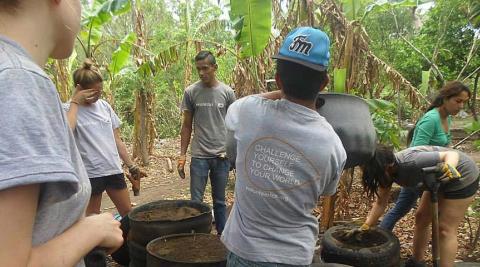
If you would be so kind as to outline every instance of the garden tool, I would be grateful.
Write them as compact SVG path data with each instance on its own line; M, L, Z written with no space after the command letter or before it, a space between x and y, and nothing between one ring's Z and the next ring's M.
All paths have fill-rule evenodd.
M132 189L134 193L134 196L139 196L140 194L140 179L147 176L147 174L138 167L135 165L131 165L133 166L128 167L129 171L129 174L126 175L132 185Z
M423 183L425 187L429 190L431 194L432 212L432 255L433 267L436 267L440 266L439 241L439 230L438 207L438 192L441 184L447 182L457 179L461 178L461 175L456 168L446 163L440 163L435 166L422 168L423 176Z
M423 182L426 187L431 193L432 217L432 255L433 267L438 267L440 263L439 242L439 229L438 222L439 224L438 215L438 192L441 182L437 180L437 176L441 170L436 166L428 167L422 169L423 174Z

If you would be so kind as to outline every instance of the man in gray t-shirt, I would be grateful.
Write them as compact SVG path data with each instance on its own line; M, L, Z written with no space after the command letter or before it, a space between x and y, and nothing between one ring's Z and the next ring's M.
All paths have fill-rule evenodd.
M185 178L184 169L187 149L191 138L192 127L194 131L191 150L192 158L190 168L190 191L192 200L203 201L204 193L209 174L210 176L216 229L218 234L222 234L226 219L225 189L230 166L226 156L226 129L224 120L228 108L235 100L235 95L231 88L216 79L215 75L217 68L214 56L209 51L202 51L195 57L196 67L201 80L186 88L183 99L182 105L183 119L181 131L181 150L177 168L181 177Z
M329 123L316 111L315 102L318 92L324 89L328 82L327 68L329 57L329 39L322 31L308 27L302 27L292 31L286 38L278 54L276 80L280 91L242 98L235 102L228 111L226 119L227 130L232 131L237 145L235 197L234 205L222 235L222 241L230 252L227 258L228 266L242 267L255 266L307 266L311 264L318 233L318 220L311 214L320 196L335 194L340 175L346 162L346 153L339 138Z

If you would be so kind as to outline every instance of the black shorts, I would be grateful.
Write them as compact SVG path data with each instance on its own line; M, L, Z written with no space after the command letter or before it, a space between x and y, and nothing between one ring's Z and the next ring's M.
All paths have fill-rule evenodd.
M92 195L100 194L108 188L112 189L116 189L119 190L127 188L127 184L126 184L124 175L122 172L121 174L117 174L106 176L94 178L89 178L92 190Z
M474 195L477 191L479 187L479 178L477 178L474 182L462 189L454 191L448 192L443 192L443 195L445 199L465 199Z

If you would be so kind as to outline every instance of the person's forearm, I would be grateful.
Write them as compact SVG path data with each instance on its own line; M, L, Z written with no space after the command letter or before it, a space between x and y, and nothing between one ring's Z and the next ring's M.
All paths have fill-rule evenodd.
M63 234L62 234L44 244L32 248L31 256L29 260L29 266L48 267L56 267L75 266L85 255L99 244L102 240L103 236L97 227L90 227L84 218L66 230Z
M384 213L388 202L388 198L390 194L390 188L385 188L379 187L378 190L378 195L369 213L365 222L367 225L372 226L376 225L379 219Z
M192 129L188 127L184 126L182 126L181 133L181 144L180 155L186 155L187 149L189 145L190 142Z
M283 95L282 91L279 90L275 91L260 94L258 95L264 98L275 100L280 99L284 96Z
M134 165L134 164L129 155L125 144L122 140L116 140L117 148L119 155L122 160L127 167Z
M372 208L368 214L367 218L365 222L367 225L372 226L376 225L379 219L384 213L386 207L386 203L378 203L377 201L373 204Z
M69 109L67 112L67 118L70 129L73 130L75 129L77 122L78 104L71 101Z

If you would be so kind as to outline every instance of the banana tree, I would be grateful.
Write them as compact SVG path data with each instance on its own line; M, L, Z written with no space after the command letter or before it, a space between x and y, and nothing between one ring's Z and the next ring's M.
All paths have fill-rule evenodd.
M242 66L241 62L236 66L246 74L246 70L253 69L253 79L256 88L260 89L262 85L259 72L266 72L261 68L263 63L258 63L257 58L264 52L265 48L269 42L271 34L272 22L271 13L272 15L272 1L268 0L231 0L230 18L232 22L235 33L235 39L239 48L241 58L252 58L246 61L249 63L249 68Z
M101 41L103 33L102 32L103 25L111 21L113 17L129 12L131 8L131 4L130 0L114 0L98 1L93 0L90 5L85 6L82 15L82 29L78 38L77 39L81 45L86 57L91 58L98 46L102 44Z

